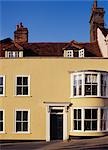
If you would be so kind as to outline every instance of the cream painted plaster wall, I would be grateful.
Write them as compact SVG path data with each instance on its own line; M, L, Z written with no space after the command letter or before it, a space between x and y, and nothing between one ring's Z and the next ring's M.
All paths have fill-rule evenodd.
M93 98L89 99L90 98L75 99L70 99L70 72L74 71L85 70L97 70L108 71L108 59L79 59L57 58L35 58L3 59L1 57L0 62L0 74L5 75L6 79L6 87L5 91L6 91L5 95L6 96L0 97L0 108L4 109L5 111L5 133L4 133L0 135L0 139L20 139L45 140L46 136L45 132L46 132L46 112L45 104L42 102L70 102L72 101L74 105L73 106L94 106L104 106L102 105L108 106L108 101L107 99L105 100L97 98ZM21 134L15 133L15 119L14 121L15 116L14 115L15 109L29 109L30 111L30 133L26 134ZM15 96L15 79L16 75L30 75L30 96ZM71 123L70 116L70 111L69 109L68 118L68 133L69 135L70 127L70 121Z

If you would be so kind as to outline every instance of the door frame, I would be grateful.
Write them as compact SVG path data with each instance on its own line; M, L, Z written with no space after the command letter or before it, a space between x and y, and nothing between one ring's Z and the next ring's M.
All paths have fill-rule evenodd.
M56 109L62 109L63 111L63 140L67 140L68 139L67 126L67 119L68 107L70 103L71 102L44 102L46 105L46 141L50 141L50 120L51 108Z

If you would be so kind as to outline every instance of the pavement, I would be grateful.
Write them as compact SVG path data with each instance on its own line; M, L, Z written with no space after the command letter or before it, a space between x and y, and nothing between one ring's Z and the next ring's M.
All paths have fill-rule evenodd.
M47 142L43 141L35 142L37 141L33 142L27 142L11 143L1 143L0 146L0 150L108 150L108 136L104 136L106 137L101 137L89 139L73 139L69 141L55 141Z

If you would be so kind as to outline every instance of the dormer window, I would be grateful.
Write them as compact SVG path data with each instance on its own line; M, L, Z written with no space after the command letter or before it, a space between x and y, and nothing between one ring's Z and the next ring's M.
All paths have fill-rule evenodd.
M75 50L64 50L64 57L72 58L75 57L84 57L84 49L79 49L81 50L77 49L73 49Z
M5 51L5 57L10 58L14 58L23 57L23 51Z

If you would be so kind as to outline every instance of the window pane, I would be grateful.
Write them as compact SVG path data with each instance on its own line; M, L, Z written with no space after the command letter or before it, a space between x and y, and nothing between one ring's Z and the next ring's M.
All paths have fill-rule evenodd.
M3 122L0 122L0 131L3 131Z
M22 95L23 94L22 91L22 87L17 87L17 95Z
M85 85L85 95L91 95L91 85Z
M28 122L23 122L23 131L28 131Z
M76 96L76 86L74 86L73 89L74 96Z
M17 85L22 85L22 77L17 77Z
M21 111L17 111L16 114L16 120L22 121L21 120Z
M81 84L78 88L78 95L82 95L82 86Z
M23 85L28 85L28 77L23 77Z
M23 95L28 95L28 87L23 87Z
M16 122L16 132L21 131L21 122Z
M91 83L91 74L86 74L85 77L85 82L86 84Z
M81 119L81 109L78 109L78 119Z
M97 109L92 109L92 119L97 119Z
M77 122L78 121L74 120L74 130L77 130Z
M84 130L91 130L91 121L84 121Z
M0 94L3 94L3 87L0 87Z
M101 130L106 130L106 120L101 120Z
M81 121L78 121L78 130L81 130Z
M97 83L97 74L92 74L91 78L91 82L95 84Z
M23 111L23 121L27 121L28 119L28 111Z
M3 85L3 77L0 77L0 85Z
M92 121L92 130L97 130L97 121Z
M77 50L73 50L73 56L75 57L79 57L79 51Z
M85 119L91 119L91 109L85 109Z
M0 121L4 120L3 119L3 111L0 111Z
M74 119L77 119L77 111L78 110L74 109Z
M92 85L92 95L97 95L97 85Z

